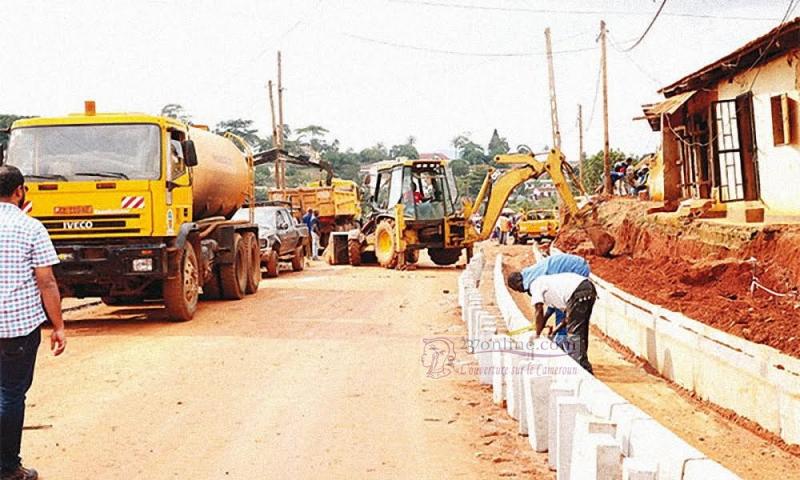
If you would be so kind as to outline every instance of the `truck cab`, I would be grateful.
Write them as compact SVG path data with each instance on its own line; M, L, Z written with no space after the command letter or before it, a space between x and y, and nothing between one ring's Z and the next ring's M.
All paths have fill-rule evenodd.
M224 239L217 239L213 245L199 237L203 219L219 215L222 222L205 232L210 236L225 224L225 200L199 190L200 185L213 192L212 188L198 176L198 154L194 142L209 136L212 142L227 142L227 148L236 150L243 163L245 157L226 139L192 128L174 118L126 113L97 114L91 101L87 103L85 112L61 117L23 119L13 123L5 161L23 171L29 190L24 211L42 222L50 234L61 262L54 269L62 295L78 297L101 297L108 303L136 303L148 299L164 299L172 317L185 320L193 315L197 297L211 275L217 257L233 261ZM242 236L248 231L257 235L257 226L248 224L234 228ZM236 198L228 201L240 203L227 207L231 215L242 204ZM182 278L185 282L180 293L172 292ZM183 305L169 305L176 300Z

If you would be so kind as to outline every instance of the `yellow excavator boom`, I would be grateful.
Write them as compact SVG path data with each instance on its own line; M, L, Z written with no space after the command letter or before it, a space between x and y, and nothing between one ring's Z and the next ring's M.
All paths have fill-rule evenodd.
M512 191L526 181L537 178L546 173L549 175L569 214L569 218L576 219L587 232L599 255L607 255L614 246L614 239L595 225L587 224L586 217L592 210L591 204L579 208L565 177L565 157L557 148L549 151L546 162L538 161L533 153L520 153L499 155L495 157L495 163L503 165L515 165L515 167L501 172L494 178L497 170L490 168L479 192L469 210L478 211L483 203L486 203L481 227L476 240L485 240L489 237Z

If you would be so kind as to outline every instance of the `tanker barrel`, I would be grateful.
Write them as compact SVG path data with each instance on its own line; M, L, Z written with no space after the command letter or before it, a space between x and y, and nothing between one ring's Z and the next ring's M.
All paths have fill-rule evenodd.
M192 168L193 182L193 220L197 221L211 217L220 216L229 218L245 203L250 179L249 169L245 155L228 139L201 129L190 128L189 134L197 153L198 165Z

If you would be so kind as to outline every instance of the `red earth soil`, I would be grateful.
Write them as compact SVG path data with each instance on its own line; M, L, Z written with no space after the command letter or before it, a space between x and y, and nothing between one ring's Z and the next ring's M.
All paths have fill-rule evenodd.
M677 312L721 330L757 343L766 344L795 357L800 357L800 298L797 294L797 285L800 280L800 228L793 226L739 227L694 220L678 226L666 225L645 219L645 209L652 204L628 200L610 200L599 208L599 223L616 238L617 244L610 259L594 255L585 233L575 228L564 228L555 245L564 250L583 255L588 259L595 274L637 297ZM768 288L786 296L776 296L757 288L751 293L751 286L754 275Z

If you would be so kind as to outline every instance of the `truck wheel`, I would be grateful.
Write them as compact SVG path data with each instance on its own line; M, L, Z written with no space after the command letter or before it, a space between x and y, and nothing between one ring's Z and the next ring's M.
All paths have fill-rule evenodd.
M348 239L348 258L350 265L355 266L361 266L361 242L357 239Z
M291 261L292 269L294 271L302 271L304 268L304 247L297 247Z
M220 266L220 277L223 296L225 299L236 300L243 298L245 294L247 283L248 256L242 236L238 233L234 235L233 249L234 257L234 263Z
M218 300L222 298L221 287L218 272L216 268L214 268L203 286L203 293L201 297L204 300Z
M273 250L270 250L266 262L266 276L270 278L278 277L279 273L279 269L278 264L279 260L277 251Z
M246 294L255 294L258 290L261 279L261 256L259 244L255 234L251 232L247 232L243 236L248 254L249 265L246 289Z
M416 264L419 260L419 250L415 249L408 249L405 253L405 259L406 263L411 264Z
M447 249L441 248L428 248L428 254L433 262L437 265L444 266L455 264L459 259L461 255L461 250L457 248L451 248Z
M193 247L190 243L186 243L181 254L177 275L173 278L169 278L164 281L163 292L164 303L167 311L168 319L175 321L187 321L192 319L197 307L199 295L199 272L197 256Z
M392 269L397 265L397 255L394 236L394 226L392 220L382 220L377 226L375 232L375 252L378 262L382 267Z

